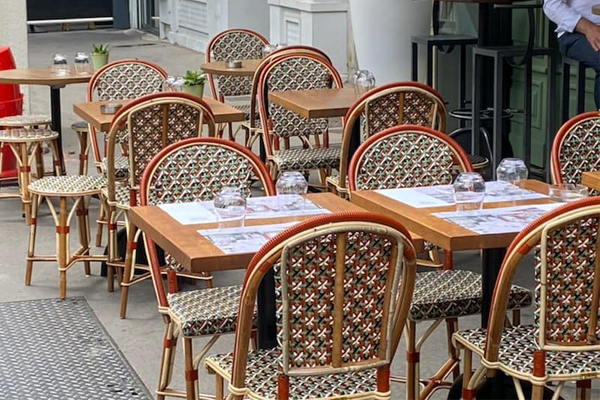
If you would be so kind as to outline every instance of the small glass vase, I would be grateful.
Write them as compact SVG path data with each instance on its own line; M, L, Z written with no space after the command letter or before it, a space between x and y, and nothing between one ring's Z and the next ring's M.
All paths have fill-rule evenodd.
M305 196L308 191L308 183L303 174L294 170L293 172L283 172L277 181L276 186L276 190L278 198L278 204L280 211L289 210L294 210L303 209L305 204Z
M245 221L247 201L246 197L241 189L237 187L225 187L217 194L213 202L214 208L219 220L219 224L220 228L229 227L237 227L244 226Z
M485 196L485 182L483 178L479 173L471 172L462 172L456 179L453 185L455 202L457 207L457 211L462 211L481 210Z

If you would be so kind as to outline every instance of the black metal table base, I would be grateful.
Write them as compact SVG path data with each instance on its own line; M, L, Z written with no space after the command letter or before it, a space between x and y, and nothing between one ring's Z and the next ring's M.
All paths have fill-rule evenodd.
M61 107L60 90L65 86L51 86L50 89L51 111L52 129L58 133L58 137L57 141L59 150L59 156L61 167L62 173L66 175L66 167L64 157L63 147L62 140L62 128L61 111Z

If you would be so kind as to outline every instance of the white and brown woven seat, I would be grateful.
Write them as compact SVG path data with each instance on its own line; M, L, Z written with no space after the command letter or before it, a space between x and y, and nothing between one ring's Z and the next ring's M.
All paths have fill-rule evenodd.
M355 372L325 375L292 377L289 378L289 399L298 400L321 398L342 399L348 399L354 396L377 391L377 374L375 370L364 370ZM248 397L254 399L278 399L278 387L279 367L282 357L282 353L280 348L254 351L248 354L245 384L249 392ZM209 369L224 377L227 381L231 381L231 375L233 363L233 353L214 355L208 356L205 362Z
M48 115L42 114L26 114L22 115L10 116L0 118L0 127L21 127L48 126L52 123L52 119Z
M525 381L533 385L531 400L541 400L544 396L545 386L551 382L555 387L553 399L559 397L566 381L576 382L578 400L590 399L592 379L600 379L600 329L598 323L600 319L599 263L600 223L600 197L589 197L554 209L533 221L517 235L507 250L494 291L487 329L471 329L454 333L453 338L456 345L464 350L463 399L474 400L481 380L486 376L493 376L494 370L499 370L512 378L517 394L522 392L521 382ZM533 270L536 283L534 301L533 323L525 326L506 326L505 311L510 304L510 296L513 280L520 268ZM481 357L481 365L473 374L472 353ZM534 267L527 260L528 255L533 255Z
M115 156L115 178L119 180L120 179L125 179L129 177L129 158L125 156ZM102 165L103 173L106 176L108 169L107 163L109 163L105 157L102 161Z
M409 318L414 321L436 320L442 318L455 318L480 314L482 309L482 289L481 274L463 270L445 270L419 273L418 272L416 280ZM508 310L525 308L532 304L532 295L530 290L521 286L513 285L510 296Z
M52 150L54 162L54 166L58 169L54 173L60 173L60 169L58 163L59 157L57 141L59 136L58 133L47 128L33 128L13 128L4 130L0 130L0 174L2 165L2 149L3 145L8 145L15 157L18 167L18 174L19 194L5 193L0 194L0 198L20 198L22 203L25 216L25 221L28 226L31 221L31 197L29 189L29 185L32 179L31 170L31 166L35 158L36 178L41 178L45 175L42 148L42 144L47 143Z
M182 337L196 337L235 332L237 321L239 303L241 290L241 286L229 286L227 287L219 287L168 294L169 316L180 326Z
M32 201L32 213L25 282L28 287L31 283L34 262L46 261L57 261L60 278L60 286L59 293L61 298L66 298L67 277L66 273L76 262L84 262L85 274L90 275L90 261L107 261L107 257L90 255L90 240L88 208L89 198L93 195L100 194L102 188L106 186L106 179L101 176L73 175L49 176L29 184L29 191L33 194ZM56 226L57 254L52 256L40 256L35 254L35 244L37 229L37 220L38 210L42 200L46 202L50 210ZM76 214L80 248L73 253L69 253L70 220ZM54 199L58 199L58 208L53 204ZM67 200L73 200L70 209Z
M305 171L317 169L336 168L339 166L340 158L340 147L330 147L327 148L293 149L275 151L273 155L270 159L277 167L279 171Z
M405 188L448 184L452 183L455 170L472 172L472 166L466 153L453 139L443 133L427 127L412 125L399 125L385 130L369 137L355 152L348 169L348 183L351 191ZM444 382L449 375L458 371L459 361L458 353L449 339L448 344L449 358L431 379L425 379L426 386L419 392L420 376L419 366L420 348L438 325L445 321L449 337L457 329L459 317L481 313L482 289L481 275L473 272L454 270L452 252L444 252L443 266L445 270L418 274L406 332L407 348L407 398L426 398L440 386L448 386L451 382ZM518 320L520 309L531 304L531 294L527 289L515 286L511 292L511 304L514 320ZM418 341L416 323L431 320L431 325ZM397 381L404 381L403 378L392 377Z
M212 200L223 187L234 186L242 188L249 196L252 192L251 185L257 180L261 182L265 195L273 195L275 191L274 185L263 163L246 148L232 142L214 138L194 138L173 143L158 154L148 163L140 183L140 202L141 206ZM193 358L191 338L213 336L199 354L205 354L221 334L236 332L241 286L212 288L212 275L187 270L169 253L165 254L163 266L160 262L157 249L151 239L143 235L150 261L150 273L154 284L160 312L166 316L167 330L164 345L161 374L157 392L160 397L175 391L169 388L174 362L174 348L178 334L183 336L186 368L192 369L189 360ZM208 289L179 293L173 289L177 276L186 276L207 281ZM186 374L188 398L193 398L191 386L196 390L197 366L202 356L196 356L193 368L196 372ZM126 299L125 294L132 279L132 260L126 264L122 299ZM166 296L163 281L163 273L168 273L171 293ZM134 250L126 259L133 260L136 254Z

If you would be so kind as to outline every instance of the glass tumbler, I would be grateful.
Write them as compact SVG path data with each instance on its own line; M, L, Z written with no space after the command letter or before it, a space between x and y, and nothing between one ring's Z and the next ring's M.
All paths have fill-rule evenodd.
M360 96L367 92L375 87L376 83L375 77L370 71L366 70L358 70L354 75L353 81L354 87L355 92L357 96Z
M65 76L70 75L70 69L68 65L67 58L63 55L59 54L55 54L53 58L52 69L53 74L59 76Z
M453 185L455 202L457 206L457 211L463 211L478 210L482 208L483 203L485 196L485 182L483 178L479 173L471 172L462 172L456 179Z
M289 210L296 210L303 209L305 204L305 196L308 191L308 183L303 174L299 172L296 171L292 172L283 172L276 184L276 191L278 198L278 204L280 211Z
M217 194L213 202L214 204L214 208L218 216L220 227L224 227L228 226L235 227L244 226L246 211L247 201L246 197L241 189L237 187L225 187Z
M524 161L520 159L516 158L504 158L500 163L496 170L496 179L499 181L505 181L513 184L517 182L522 180L526 180L528 176L528 170L526 165Z
M75 71L77 74L88 74L93 72L93 70L90 63L90 59L88 55L84 52L78 52L75 57L74 59Z

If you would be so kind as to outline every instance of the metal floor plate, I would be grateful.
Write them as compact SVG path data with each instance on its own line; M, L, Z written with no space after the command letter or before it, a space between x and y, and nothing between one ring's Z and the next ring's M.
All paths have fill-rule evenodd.
M52 299L0 303L0 400L44 400L48 399L107 400L149 400L153 398L106 332L84 298Z

